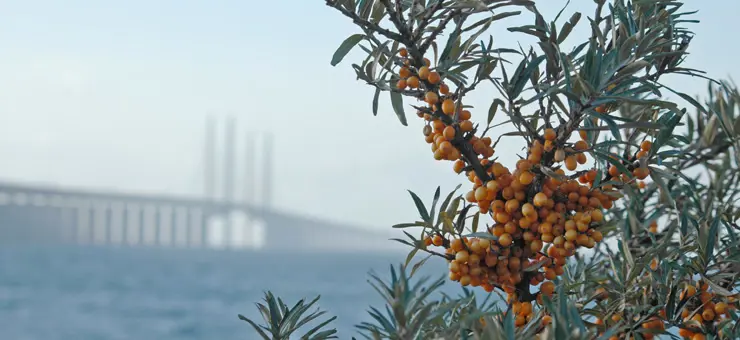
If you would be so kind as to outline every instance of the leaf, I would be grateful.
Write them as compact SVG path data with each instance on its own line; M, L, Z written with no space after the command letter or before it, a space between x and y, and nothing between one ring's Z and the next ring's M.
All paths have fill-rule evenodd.
M558 36L557 41L558 44L562 44L571 32L574 27L578 22L580 20L581 14L580 12L575 12L572 16L569 21L564 24L561 29Z
M513 98L519 96L519 95L523 89L531 75L539 65L546 57L543 55L535 57L519 74L518 72L511 78L515 83L514 87L509 95Z
M408 266L408 265L413 258L419 250L419 248L417 247L410 251L406 258L404 265L404 267Z
M421 227L425 226L425 223L423 222L415 222L413 223L402 223L394 225L391 227L394 228L399 229L411 227Z
M448 38L448 40L439 58L439 63L443 63L447 61L449 58L452 49L456 42L460 41L459 40L460 34L460 30L453 30L453 31Z
M433 200L430 213L429 212L430 218L431 219L433 219L436 215L436 208L438 201L440 197L440 188L439 185L435 191ZM430 221L430 223L432 222L434 221Z
M708 264L713 259L712 255L714 250L718 230L720 223L720 218L716 216L709 230L704 257L705 257L705 263Z
M372 103L372 111L374 116L377 116L379 103L379 96L381 91L382 90L378 87L375 92Z
M498 237L490 233L486 232L476 232L465 235L462 236L466 237L473 238L481 238L491 240L498 240Z
M473 233L476 233L478 228L479 220L480 216L480 212L476 212L476 214L474 215L471 228Z
M403 107L403 100L402 96L399 92L391 91L390 90L390 94L392 106L399 120L403 126L408 126L407 120L405 114Z
M633 175L631 171L630 171L617 159L612 158L611 155L600 150L594 150L594 154L595 153L600 156L608 162L613 165L615 165L621 174L626 174L630 179L633 178Z
M497 112L499 106L503 106L506 104L499 98L498 98L494 100L489 109L488 114L487 124L490 125L494 118Z
M342 42L336 51L335 51L331 61L331 65L334 66L338 65L353 47L357 44L364 38L364 34L354 34L349 37Z
M431 223L429 213L426 209L421 199L413 192L409 190L406 190L410 193L420 215L423 220L428 223Z
M608 126L611 132L615 139L619 141L623 141L619 128L612 118L612 117L605 115L599 113L594 110L589 110L588 113L591 117L597 118L605 122Z
M409 277L412 277L417 270L432 256L430 253L429 255L415 264L414 265L409 275Z
M618 240L619 248L621 249L625 259L630 266L634 268L634 260L632 256L632 252L629 247L629 246L626 242L622 242L622 240Z
M492 21L502 20L502 19L513 16L517 16L517 15L521 14L521 11L514 11L510 12L503 12L492 16L490 19Z
M256 323L240 314L237 315L239 319L247 322L259 333L262 338L266 340L270 340L271 339Z
M453 191L452 191L447 195L440 208L440 214L442 211L446 211L451 200L456 191L461 187L461 184L458 184ZM457 207L456 208L455 206L454 211L456 211ZM447 213L450 214L449 210Z
M725 296L730 296L735 295L735 294L731 292L710 280L705 276L703 274L702 276L704 279L712 289L714 293Z

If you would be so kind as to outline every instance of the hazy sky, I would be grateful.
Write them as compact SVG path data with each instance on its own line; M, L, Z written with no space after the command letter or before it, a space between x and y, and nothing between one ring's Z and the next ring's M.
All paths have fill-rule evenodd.
M203 126L207 113L238 116L240 139L249 131L271 131L275 136L274 204L279 208L370 227L387 228L392 224L418 218L406 189L414 190L428 202L437 184L446 192L465 179L451 172L451 163L434 161L421 133L422 122L409 113L409 127L400 126L387 100L382 101L378 118L371 115L372 88L357 81L349 64L361 61L361 53L353 53L337 68L328 65L333 52L345 37L357 31L350 21L318 0L262 1L220 1L162 0L156 1L0 0L0 155L3 159L0 179L57 183L70 186L145 192L196 194L201 191ZM701 23L690 26L697 35L690 50L689 66L704 69L713 77L739 76L736 59L740 52L733 32L721 27L737 18L740 2L732 0L687 1ZM497 23L492 31L499 47L513 47L523 36L505 32L506 27L530 22L529 16ZM485 119L493 88L484 86L470 103L477 106L473 118ZM683 78L670 84L692 95L705 92L707 81ZM592 16L592 0L572 0L565 17L576 10ZM565 1L540 1L541 10L551 19ZM513 160L519 143L496 151L504 160ZM588 24L584 17L570 40L575 42Z

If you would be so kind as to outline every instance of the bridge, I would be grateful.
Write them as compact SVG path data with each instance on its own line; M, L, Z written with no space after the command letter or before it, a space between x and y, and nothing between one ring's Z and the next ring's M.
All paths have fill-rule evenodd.
M271 204L271 136L262 137L262 179L255 177L256 154L255 138L248 138L244 153L247 159L243 183L244 197L239 200L234 198L235 178L235 122L232 118L227 121L223 157L223 187L219 196L216 192L216 158L215 120L209 119L206 125L206 145L204 155L204 195L191 197L166 195L149 195L109 191L98 191L54 185L0 181L0 243L83 244L199 248L224 247L299 251L322 250L376 250L388 246L387 235L369 230L303 216L298 214L274 209ZM215 242L213 229L220 229L224 242ZM260 200L254 199L258 190L261 194ZM246 242L233 242L239 239Z

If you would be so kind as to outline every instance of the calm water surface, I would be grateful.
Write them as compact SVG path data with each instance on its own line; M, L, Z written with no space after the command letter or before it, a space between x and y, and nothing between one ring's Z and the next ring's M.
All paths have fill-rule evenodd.
M356 334L353 325L368 320L366 310L369 305L381 307L382 300L367 282L369 269L387 277L389 265L404 261L404 254L279 254L225 251L65 247L40 247L26 248L2 246L0 250L0 339L7 340L182 339L256 339L249 325L237 319L238 312L249 317L258 317L254 303L262 298L263 290L270 289L290 304L301 298L321 295L321 307L339 317L336 324L341 339L349 339ZM446 263L431 259L422 269L423 274L442 275ZM447 284L444 291L453 293L461 291L454 284Z

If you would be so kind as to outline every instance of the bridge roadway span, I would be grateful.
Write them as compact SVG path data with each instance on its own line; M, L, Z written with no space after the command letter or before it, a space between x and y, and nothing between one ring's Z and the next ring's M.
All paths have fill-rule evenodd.
M230 216L240 215L250 221L258 221L265 226L262 247L271 250L376 250L384 247L390 242L385 234L272 209L238 202L229 202L192 197L104 192L50 186L0 182L0 243L83 243L164 246L176 244L187 247L208 247L212 244L209 231L216 219L225 222L225 236L234 235ZM119 234L117 242L113 234ZM146 235L151 236L147 243Z

